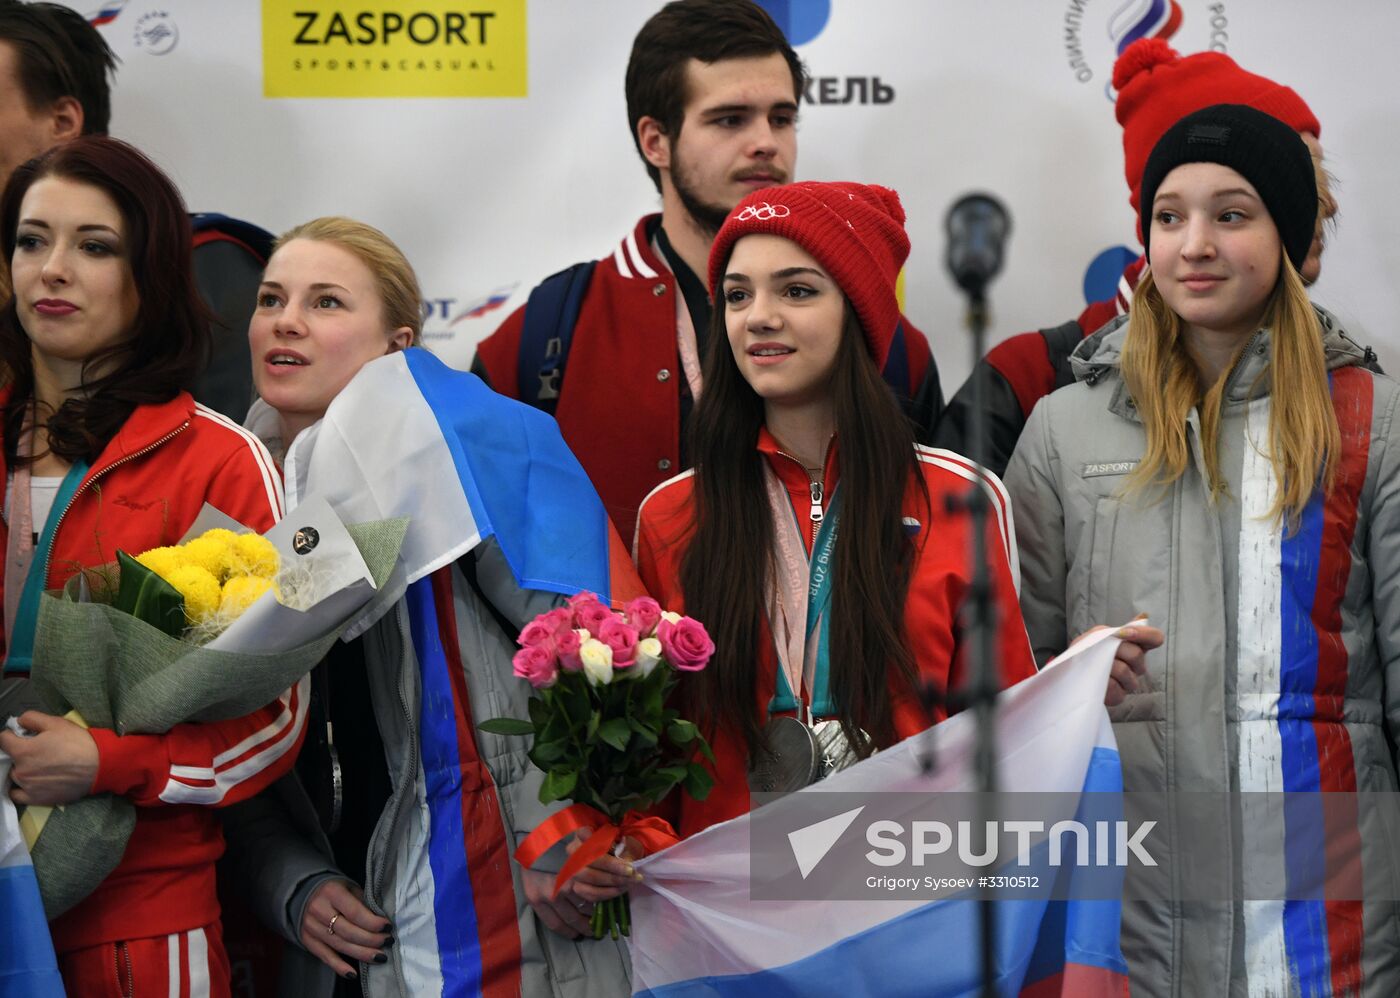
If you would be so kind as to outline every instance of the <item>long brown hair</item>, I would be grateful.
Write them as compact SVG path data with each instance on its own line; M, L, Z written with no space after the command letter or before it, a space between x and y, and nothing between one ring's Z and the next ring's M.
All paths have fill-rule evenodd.
M0 197L0 243L6 260L14 258L22 199L35 182L52 175L103 190L115 202L124 220L126 255L140 302L132 331L123 341L85 361L81 395L66 400L54 413L39 413L51 453L70 463L94 460L138 405L165 403L189 388L207 363L210 347L209 315L194 281L191 255L192 235L183 200L171 180L136 147L109 137L85 136L59 146L15 170ZM14 295L0 310L0 359L13 384L3 415L5 456L13 467L25 409L32 401L34 378L30 339L19 321ZM90 370L103 372L88 379Z
M852 309L847 307L831 385L840 455L841 514L836 542L831 614L830 682L841 725L862 756L894 740L891 676L914 687L916 672L902 624L914 548L903 527L902 504L910 479L922 486L912 429L867 351L864 333ZM754 705L767 593L776 580L771 554L774 528L766 496L757 438L764 421L763 402L741 375L730 349L722 304L713 311L704 374L704 391L691 419L689 445L695 460L694 529L681 563L681 582L688 614L706 623L718 649L709 667L682 686L683 708L708 730L724 728L742 735L752 755L762 739L762 725Z
M1284 254L1278 280L1266 306L1263 323L1272 337L1272 355L1267 372L1270 395L1270 460L1278 487L1277 498L1268 515L1294 529L1316 486L1331 490L1341 438L1330 395L1321 326L1296 269ZM1239 352L1213 385L1203 386L1184 342L1181 320L1166 303L1148 271L1135 291L1121 361L1122 374L1148 438L1143 457L1127 481L1126 490L1133 493L1166 486L1180 478L1190 463L1185 420L1193 407L1199 407L1203 460L1212 497L1217 499L1226 490L1219 464L1219 432L1226 384L1239 359Z

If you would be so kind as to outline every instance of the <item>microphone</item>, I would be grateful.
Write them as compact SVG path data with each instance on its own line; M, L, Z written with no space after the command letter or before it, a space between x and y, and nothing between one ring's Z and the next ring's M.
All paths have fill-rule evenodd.
M990 194L974 193L963 196L949 208L945 223L948 240L946 263L957 285L974 298L980 298L986 287L1002 268L1004 243L1011 227L1009 214L1001 202Z

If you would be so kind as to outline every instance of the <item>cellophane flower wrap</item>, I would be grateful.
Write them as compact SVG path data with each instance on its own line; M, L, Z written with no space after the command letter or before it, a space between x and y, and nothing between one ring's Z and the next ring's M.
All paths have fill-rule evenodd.
M389 578L404 535L406 519L345 526L323 500L309 501L261 537L207 505L179 545L117 555L116 562L79 571L62 591L45 593L41 601L30 682L33 697L47 712L122 734L162 734L179 723L220 721L244 716L275 700L315 667L348 622ZM119 862L135 823L134 806L125 798L103 793L59 808L25 808L19 822L32 856L46 913L51 920L87 896Z
M556 892L576 870L629 835L661 845L666 841L665 823L641 814L679 786L697 800L706 798L714 780L700 758L715 759L697 726L668 704L670 692L686 673L705 669L715 648L701 622L664 610L650 597L634 598L620 613L609 608L590 592L571 597L566 605L539 615L520 632L514 674L530 683L537 693L529 702L529 719L495 718L480 726L496 734L533 735L530 760L545 773L539 796L544 805L568 799L573 805L546 822L523 842L515 857L527 867L576 828L591 827L593 833L558 874ZM594 936L629 934L630 910L625 896L594 906Z

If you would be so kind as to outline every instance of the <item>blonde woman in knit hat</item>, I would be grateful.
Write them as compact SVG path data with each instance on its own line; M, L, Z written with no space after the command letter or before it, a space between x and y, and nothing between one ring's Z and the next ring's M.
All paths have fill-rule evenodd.
M1159 38L1137 40L1125 49L1114 66L1115 115L1122 128L1125 178L1135 216L1143 168L1149 152L1171 125L1190 113L1218 103L1245 104L1281 120L1299 133L1311 151L1317 183L1318 209L1313 238L1299 272L1305 283L1312 284L1319 277L1326 225L1338 211L1323 164L1320 122L1305 100L1293 89L1245 69L1223 52L1204 52L1183 56ZM986 466L1003 474L1026 420L1039 399L1074 380L1069 357L1080 341L1126 311L1147 262L1141 256L1125 266L1113 296L1089 303L1076 319L1004 339L979 362L966 383L950 399L933 437L936 445L960 451L966 446L972 413L973 379L980 381L983 406L989 409Z
M1371 802L1395 799L1400 689L1400 486L1397 384L1364 368L1365 355L1311 306L1300 274L1314 236L1318 195L1310 151L1290 124L1243 105L1216 105L1187 116L1170 128L1144 162L1139 217L1150 268L1135 292L1130 313L1083 343L1073 357L1080 380L1040 401L1007 469L1024 569L1022 607L1037 657L1049 659L1086 627L1146 612L1166 633L1141 676L1128 676L1109 706L1128 793L1153 797L1155 871L1145 871L1123 910L1122 944L1134 995L1400 995L1400 925L1396 919L1395 828Z
M965 458L915 446L913 432L879 373L900 315L894 285L909 249L899 197L889 189L850 183L800 183L758 191L739 204L719 232L709 259L709 284L717 304L704 368L705 388L691 427L695 469L656 488L641 506L634 554L645 585L662 604L703 619L718 649L708 668L683 684L683 714L700 722L716 753L716 785L704 802L677 795L666 815L683 837L748 811L751 786L788 790L823 774L822 755L858 759L924 729L945 711L927 712L919 696L926 683L941 693L960 684L964 667L956 622L969 582L970 526L965 512L949 512L944 499L963 496L976 478ZM1000 482L989 476L983 485L992 502L987 544L997 607L1000 682L1008 686L1035 671L1017 606L1011 515ZM628 884L626 859L605 858L579 875L575 890L590 901L613 896ZM776 741L785 746L781 764L765 751ZM801 750L820 741L814 760Z

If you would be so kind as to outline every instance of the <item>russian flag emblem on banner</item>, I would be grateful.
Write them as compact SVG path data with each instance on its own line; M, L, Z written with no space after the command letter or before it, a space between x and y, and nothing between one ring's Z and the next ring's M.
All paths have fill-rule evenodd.
M809 795L881 796L893 810L927 817L929 794L974 791L975 719L962 713L937 726L931 734L937 768L929 777L921 773L920 754L929 747L919 735L804 790L705 831L637 864L645 879L632 894L632 952L635 994L658 998L835 994L894 996L974 996L981 993L979 903L973 890L948 891L945 897L889 896L834 901L762 898L752 858L762 833L758 826L819 805ZM1087 798L1121 802L1121 766L1103 698L1117 642L1109 630L1087 638L1044 670L999 695L997 717L998 787L1003 792L1051 799L1057 813L1044 813L1045 826L1080 817ZM1042 875L1057 884L1055 892L995 900L994 993L1032 998L1123 996L1128 990L1127 969L1119 946L1122 871L1053 864L1043 839L1016 872ZM790 849L803 881L822 856L805 856L793 832ZM803 835L835 822L835 835L842 835L856 812L801 829ZM1095 890L1080 893L1072 886L1076 876L1095 877Z

